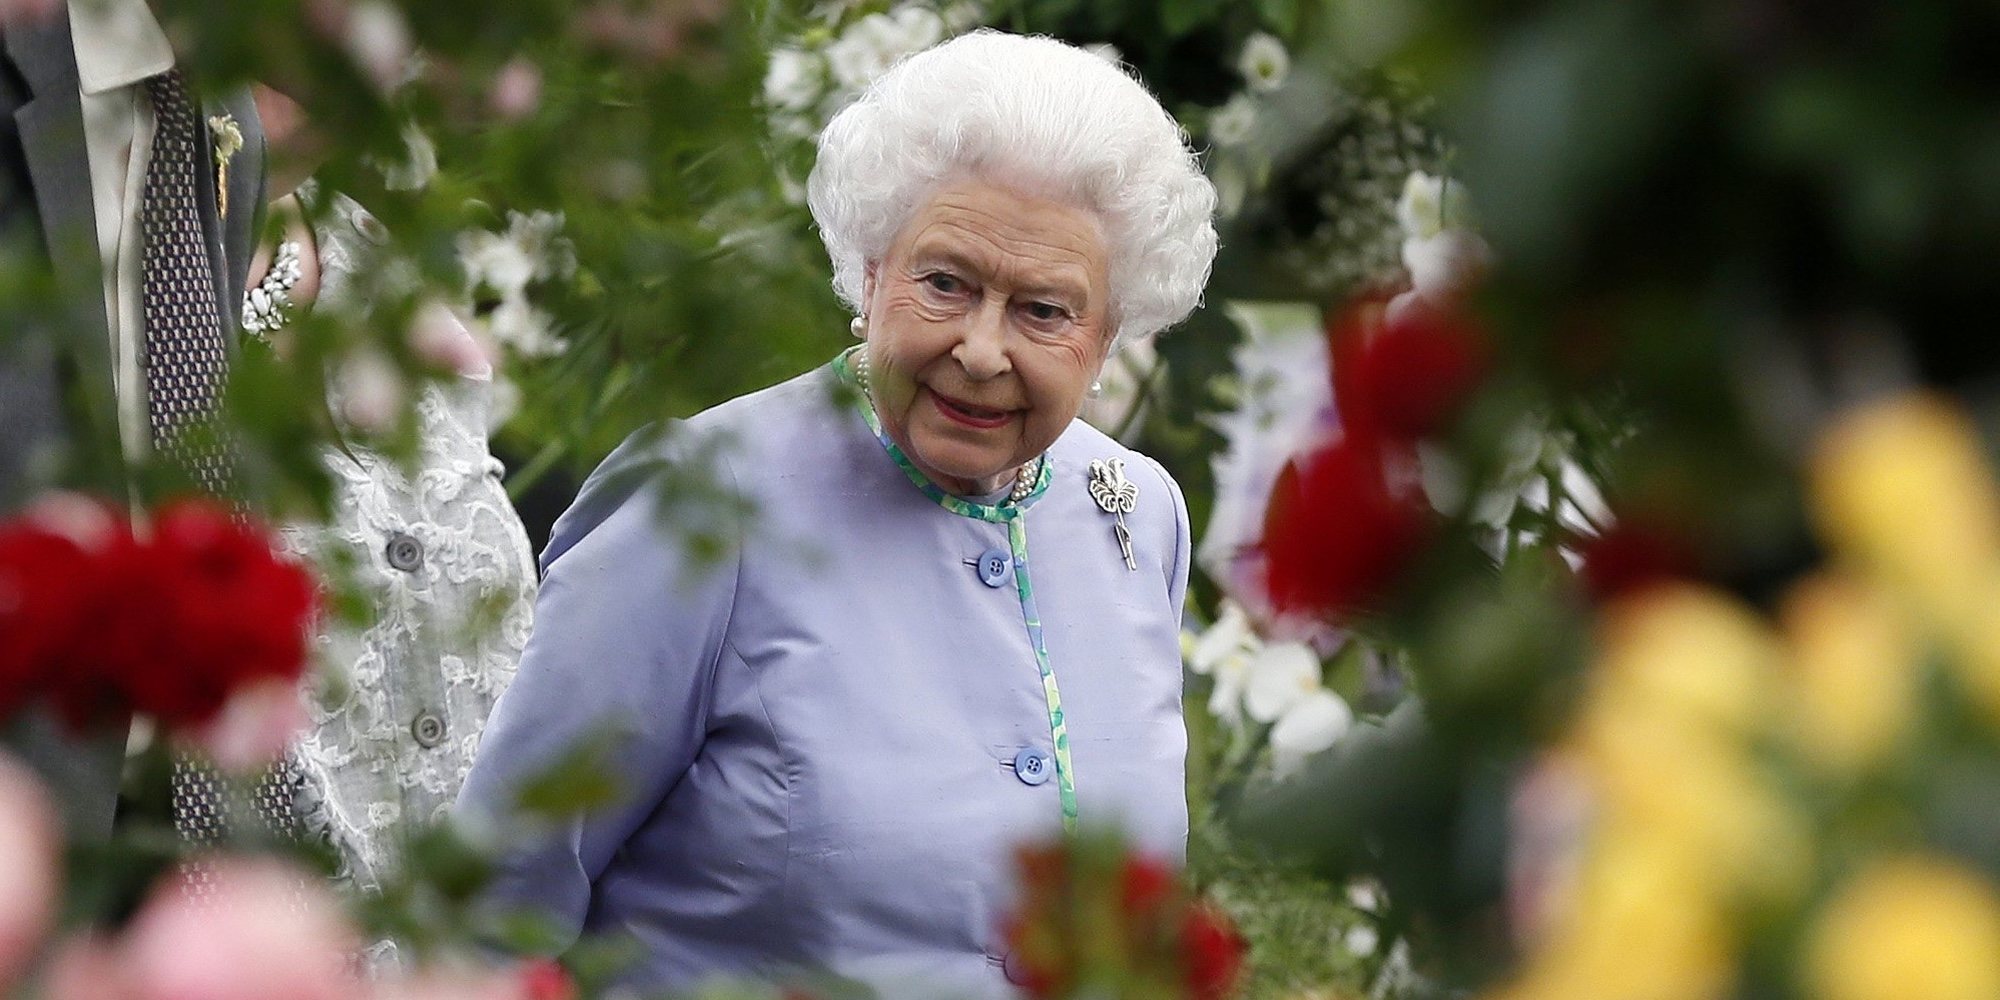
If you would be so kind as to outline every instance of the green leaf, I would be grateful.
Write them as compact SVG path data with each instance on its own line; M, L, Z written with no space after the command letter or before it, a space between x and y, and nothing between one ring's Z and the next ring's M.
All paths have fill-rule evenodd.
M1177 38L1186 35L1195 28L1215 17L1221 7L1221 0L1168 0L1161 8L1162 24L1169 36Z
M1288 38L1297 33L1300 8L1298 0L1256 0L1256 9L1259 16L1266 26L1274 32Z

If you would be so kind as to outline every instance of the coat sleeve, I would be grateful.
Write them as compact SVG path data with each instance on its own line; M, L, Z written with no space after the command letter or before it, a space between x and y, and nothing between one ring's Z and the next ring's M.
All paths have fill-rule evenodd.
M1172 560L1166 565L1169 573L1167 584L1177 626L1181 623L1189 576L1193 543L1188 509L1183 493L1174 479L1156 459L1141 455L1146 465L1150 467L1159 478L1172 505L1173 516Z
M482 903L494 910L530 909L554 921L566 947L583 930L594 882L620 848L678 782L702 750L715 676L732 611L742 533L712 491L686 489L689 480L702 478L725 491L734 488L726 458L655 446L660 435L642 431L619 448L588 480L571 508L558 520L543 558L544 575L535 609L535 625L515 679L496 706L458 801L458 815L473 827L502 835L498 872ZM579 814L548 817L523 810L520 790L588 747L604 749L590 758L608 764L618 787L612 802ZM717 558L694 558L696 538L722 542ZM705 496L691 506L670 500L691 493ZM668 438L672 445L684 444L685 432Z

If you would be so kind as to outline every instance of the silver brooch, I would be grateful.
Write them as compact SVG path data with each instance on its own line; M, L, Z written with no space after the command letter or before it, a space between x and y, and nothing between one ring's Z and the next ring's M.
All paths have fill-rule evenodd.
M1130 533L1123 519L1124 515L1135 510L1139 491L1137 485L1126 478L1122 459L1112 458L1108 460L1093 460L1089 465L1090 482L1089 493L1099 508L1114 517L1114 532L1129 572L1138 569L1133 552Z

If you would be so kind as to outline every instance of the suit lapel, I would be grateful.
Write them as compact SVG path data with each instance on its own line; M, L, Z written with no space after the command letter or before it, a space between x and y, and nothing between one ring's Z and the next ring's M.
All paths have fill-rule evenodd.
M74 338L71 351L77 359L77 391L83 394L82 413L110 415L117 413L94 208L77 73L67 11L61 6L46 20L10 26L4 36L6 50L34 96L13 113L28 169L41 228L54 275L68 304ZM102 429L116 448L116 422Z
M240 309L232 307L241 301L247 282L249 266L256 248L257 222L261 217L265 199L265 138L249 88L241 88L221 98L206 103L204 118L227 115L237 123L242 133L243 146L231 159L228 172L227 215L221 218L223 272L227 281L223 301L228 330L235 330L240 318ZM208 150L213 151L213 135Z

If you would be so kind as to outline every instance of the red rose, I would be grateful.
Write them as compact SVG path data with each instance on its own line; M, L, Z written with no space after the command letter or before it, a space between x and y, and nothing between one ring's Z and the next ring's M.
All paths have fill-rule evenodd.
M1189 908L1183 928L1182 948L1186 957L1189 993L1196 1000L1222 1000L1230 995L1242 968L1246 944L1224 913L1208 904Z
M1487 337L1467 319L1420 302L1386 314L1380 304L1371 300L1337 314L1329 324L1336 408L1346 429L1352 434L1410 443L1448 429L1489 369Z
M150 546L153 568L168 586L162 602L172 610L173 654L158 665L134 670L125 677L135 707L172 725L199 723L212 719L233 690L258 680L299 678L307 662L308 631L317 600L312 580L302 567L279 557L265 535L236 519L218 505L203 501L181 501L162 508L155 518Z
M1385 452L1371 440L1351 432L1288 465L1280 474L1266 512L1263 541L1267 590L1272 606L1282 614L1337 616L1372 609L1388 594L1428 538L1431 520L1426 504L1413 490L1392 488L1385 473Z
M9 714L44 691L57 666L57 658L81 628L93 581L89 556L75 541L31 523L18 521L0 527L0 715Z

